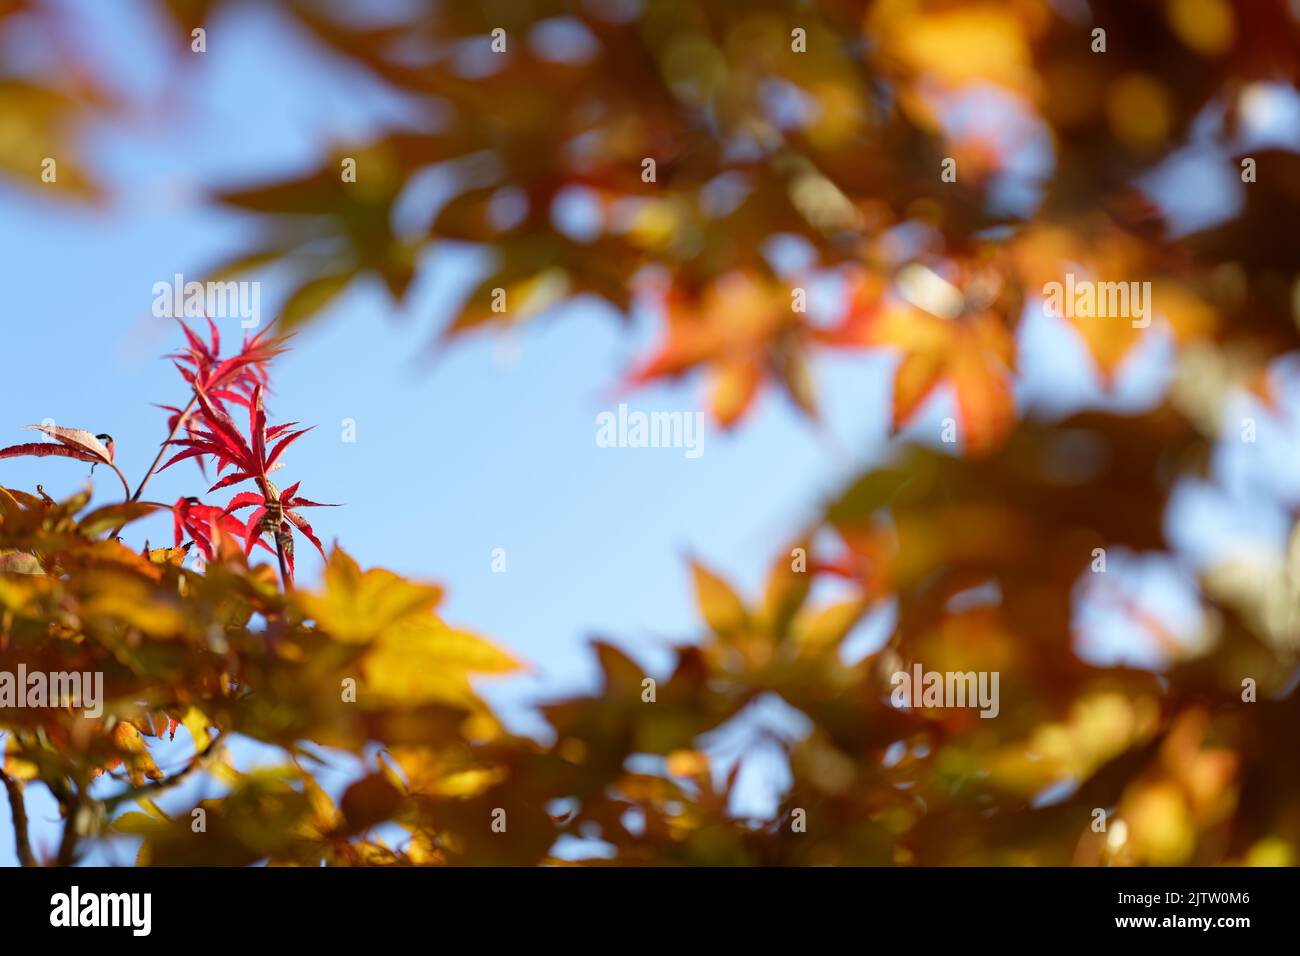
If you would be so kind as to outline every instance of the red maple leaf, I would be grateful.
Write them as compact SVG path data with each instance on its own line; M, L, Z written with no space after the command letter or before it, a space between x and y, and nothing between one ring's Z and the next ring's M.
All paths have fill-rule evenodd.
M249 530L245 524L219 507L203 504L199 499L182 497L173 507L174 531L174 545L179 547L186 536L196 543L206 560L212 561L217 550L215 544L221 534L227 534L237 538L247 548L246 555L253 547L247 542L260 543L266 551L272 550L255 534L250 535Z
M220 355L221 340L217 327L209 317L210 342L205 342L183 322L179 323L187 339L188 347L170 356L181 375L194 391L195 395L204 394L214 407L227 413L227 402L249 407L256 389L269 387L268 363L287 349L288 336L267 337L268 327L251 338L245 336L241 349L233 355L223 359ZM184 417L187 434L193 439L197 430L195 419L189 416L187 409L164 405L160 407L169 412L168 427L173 434ZM204 466L203 455L197 455L197 462L202 470Z
M259 383L253 387L247 405L249 412L248 439L229 414L210 399L204 390L195 388L200 411L190 437L170 441L184 449L165 464L162 469L191 457L210 455L218 461L218 475L229 467L231 473L219 479L209 490L213 491L251 480L257 484L258 492L243 492L235 495L221 515L234 521L232 512L251 506L257 507L246 524L241 525L245 554L249 556L264 532L275 534L284 552L290 578L294 569L292 533L295 528L310 540L324 556L323 547L311 526L295 509L303 507L333 507L297 497L300 481L282 493L268 477L280 466L280 459L287 447L312 428L294 429L294 422L268 427L263 398L263 386Z
M320 553L325 556L322 544L305 518L297 513L297 509L307 507L337 507L337 505L319 503L297 496L301 481L277 493L274 485L270 485L273 496L252 492L246 492L235 495L227 506L226 515L248 507L255 507L249 518L246 526L252 534L259 535L262 531L291 533L290 528L295 528L310 540ZM291 573L293 569L293 550L291 546L285 551ZM254 538L250 538L246 544L246 554L251 552Z

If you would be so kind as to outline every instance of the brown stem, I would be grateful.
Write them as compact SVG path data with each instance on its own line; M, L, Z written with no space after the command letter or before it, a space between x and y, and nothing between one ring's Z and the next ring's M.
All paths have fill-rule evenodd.
M212 739L207 748L194 756L186 767L169 777L127 790L103 801L99 805L106 815L122 803L127 801L153 797L180 784L193 774L210 766L224 751L224 731ZM65 795L67 812L56 860L58 866L69 867L75 863L77 848L81 835L77 832L83 808L94 804L83 788L75 796Z
M224 730L210 741L206 749L201 753L196 753L185 768L168 777L122 792L104 800L106 811L110 813L118 806L126 802L155 797L161 793L171 789L183 782L195 773L206 769L220 757L225 749Z
M292 577L288 569L281 536L278 532L275 536L277 556L284 589L287 592L293 590L293 584Z
M129 497L129 501L137 501L148 483L156 471L169 445L184 426L198 401L196 393L191 398L187 406L183 409L166 440L160 447L159 451L150 467L133 494Z
M56 865L62 867L70 867L75 862L78 839L77 828L84 797L80 793L68 806L65 822L56 859Z
M128 503L132 501L132 494L130 486L125 477L115 464L110 461L109 465L118 477L122 485L127 497L124 501Z
M14 830L17 856L23 867L35 867L37 863L30 844L29 827L24 800L22 781L11 778L0 769L0 779L7 793L11 808Z
M293 589L292 575L289 570L280 531L275 531L273 535L276 545L276 553L283 586L286 592ZM280 502L279 490L264 474L255 478L265 502ZM249 533L256 533L260 536L262 532L260 528L254 532L251 528ZM288 527L282 522L280 528Z

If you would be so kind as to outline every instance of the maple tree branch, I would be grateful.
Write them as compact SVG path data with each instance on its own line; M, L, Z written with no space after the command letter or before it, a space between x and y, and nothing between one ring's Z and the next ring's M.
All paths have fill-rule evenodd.
M29 825L24 800L22 782L11 777L0 769L0 779L7 793L11 808L15 836L16 852L21 865L25 867L35 867L37 863L30 844Z
M78 838L77 829L78 821L84 798L80 790L74 800L69 804L61 839L56 859L56 866L70 867L75 860Z
M184 426L198 401L197 394L193 394L189 402L179 415L167 438L161 445L157 455L133 494L131 494L130 501L137 501L140 497L149 481L156 472L161 461L169 445Z
M200 753L196 753L185 767L168 777L129 789L104 800L103 805L109 813L124 802L152 798L179 785L194 774L211 766L225 751L225 731L220 731L209 743L206 749Z
M286 592L293 589L293 584L292 577L288 569L281 536L278 534L274 535L276 542L276 550L283 586Z

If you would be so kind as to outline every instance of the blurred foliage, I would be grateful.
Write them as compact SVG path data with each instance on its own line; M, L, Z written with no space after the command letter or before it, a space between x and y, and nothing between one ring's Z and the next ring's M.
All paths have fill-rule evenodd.
M501 731L469 686L468 674L514 671L516 662L475 635L449 627L432 614L443 592L378 569L363 572L342 550L332 553L320 591L280 591L272 568L249 568L236 541L217 533L215 558L200 573L183 566L189 546L133 553L116 540L98 540L112 526L138 519L146 509L124 504L85 512L89 491L62 503L12 490L0 492L0 551L28 559L21 568L10 562L0 574L0 671L103 673L103 714L95 719L72 707L7 708L0 713L7 736L4 770L10 781L43 780L59 800L72 835L60 861L69 862L77 840L102 834L108 812L135 801L149 809L147 827L139 812L115 820L117 830L148 833L143 861L179 862L172 852L192 852L191 863L253 862L269 855L297 862L347 861L369 849L348 847L348 838L402 807L394 785L357 784L344 798L341 817L301 766L317 759L308 743L360 753L369 740L430 755L457 754ZM206 768L231 785L228 797L207 803L213 823L205 833L192 833L188 814L182 823L194 846L176 847L155 798L195 771ZM297 762L282 770L241 775L224 763L224 741L236 733L280 747ZM193 756L169 778L156 766L149 744L183 727L192 740ZM119 778L127 787L91 790L91 783L104 774Z
M340 144L309 173L212 193L250 216L252 241L212 275L288 268L298 277L283 323L308 322L354 280L374 277L401 303L425 254L445 243L472 243L493 265L440 335L525 323L586 294L624 314L642 304L663 323L660 344L625 372L628 382L702 376L715 420L733 426L772 384L815 417L817 355L861 348L896 355L892 424L903 428L938 391L953 395L962 455L913 448L856 480L778 555L764 596L750 601L701 565L694 569L705 633L676 648L676 666L647 702L644 669L608 643L596 645L603 687L543 709L552 732L543 743L505 733L469 689L471 674L510 669L508 657L432 618L437 592L333 555L322 590L280 593L272 575L229 550L199 575L169 558L93 539L118 518L11 492L0 511L0 659L105 669L112 703L104 720L6 711L11 779L45 781L69 812L84 810L95 773L123 776L145 811L118 818L114 829L144 837L143 860L165 863L534 863L549 860L560 835L604 841L599 863L818 864L1293 864L1300 844L1300 765L1295 762L1298 546L1251 565L1224 553L1196 572L1197 633L1176 635L1116 574L1094 576L1097 549L1170 556L1166 503L1180 481L1208 480L1228 396L1249 393L1265 419L1288 420L1280 383L1300 329L1294 237L1300 227L1300 158L1279 146L1250 151L1258 172L1234 214L1185 235L1139 187L1203 127L1229 153L1263 87L1300 81L1297 11L1283 0L743 2L414 3L403 18L368 23L346 4L284 0L283 16L338 61L362 69L413 105L409 122L367 142ZM1140 329L1121 319L1064 318L1101 386L1110 388L1139 348L1170 344L1176 373L1167 397L1142 414L1087 412L1053 423L1022 415L1015 398L1024 305L1067 273L1152 284L1155 321ZM0 100L4 171L40 188L36 157L57 150L104 98L62 61L56 71L9 79ZM792 774L774 815L757 821L732 812L736 777L705 754L711 734L771 695L807 718L808 733L777 740ZM153 805L148 740L179 722L194 734L196 757L229 791L207 802L207 833ZM919 661L931 670L1000 672L1001 714L891 707L890 675ZM1097 665L1081 653L1080 605L1115 608L1161 652L1156 669ZM295 759L276 769L241 774L213 757L212 728L277 744ZM363 753L375 768L334 803L312 780L313 744ZM421 229L398 229L394 211L435 168L453 188ZM168 1L178 49L234 3ZM792 291L829 273L843 292L829 320L793 308ZM843 652L850 633L889 606L898 614L880 649L857 659ZM42 3L0 3L0 31L59 29ZM773 264L772 241L794 236L812 255L796 275ZM106 814L89 813L73 832L104 835ZM409 832L397 845L372 832L384 820ZM814 601L812 583L834 580L842 597ZM343 678L358 680L357 703L338 701ZM576 203L591 221L575 230L563 211ZM1007 203L1006 184L1028 187L1028 201ZM1241 155L1230 155L1223 176L1237 183ZM344 157L356 159L356 183L340 177ZM1243 701L1244 679L1258 683L1258 701Z

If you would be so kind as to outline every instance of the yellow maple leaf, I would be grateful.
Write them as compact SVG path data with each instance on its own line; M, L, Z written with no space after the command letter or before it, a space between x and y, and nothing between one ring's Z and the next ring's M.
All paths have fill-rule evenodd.
M386 569L374 568L362 571L353 559L341 549L335 549L326 566L323 592L299 591L296 596L305 613L322 629L338 640L349 643L367 643L373 641L392 625L405 619L430 612L440 603L443 593L439 586L410 581Z
M402 621L387 628L367 653L362 664L367 697L410 706L432 703L440 703L478 708L482 706L470 686L470 675L510 673L522 666L515 658L477 635L450 627L431 614Z

